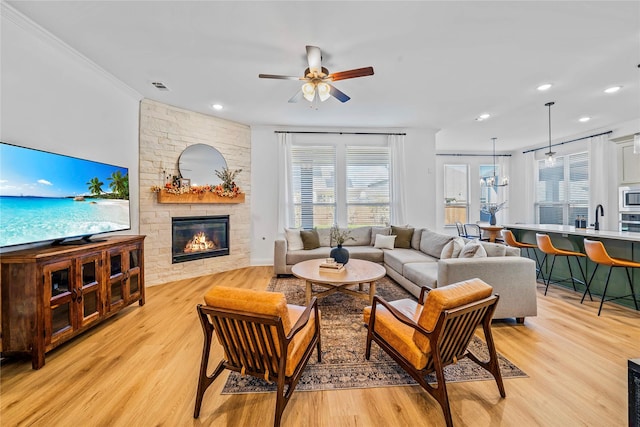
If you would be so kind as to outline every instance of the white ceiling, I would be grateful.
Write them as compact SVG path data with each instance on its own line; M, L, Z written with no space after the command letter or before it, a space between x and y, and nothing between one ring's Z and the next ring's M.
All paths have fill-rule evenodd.
M497 137L498 152L547 143L548 139L548 100L557 102L552 108L552 134L555 141L640 117L640 1L561 2L483 1L453 2L350 2L93 1L8 1L8 3L144 96L158 101L252 125L305 126L338 128L438 128L437 147L439 152L491 150L491 137ZM306 64L305 46L318 45L323 51L323 65L333 72L373 65L376 75L336 82L335 86L353 98L344 105L332 98L313 110L306 101L293 105L286 101L300 89L298 81L258 79L258 73L302 75ZM171 91L160 92L150 84L156 80L165 83ZM604 88L622 84L622 90L612 95L603 94ZM548 81L555 86L543 94L535 87ZM478 123L474 118L487 111L492 118ZM225 106L221 112L210 110L214 102ZM584 114L593 118L586 124L577 121Z

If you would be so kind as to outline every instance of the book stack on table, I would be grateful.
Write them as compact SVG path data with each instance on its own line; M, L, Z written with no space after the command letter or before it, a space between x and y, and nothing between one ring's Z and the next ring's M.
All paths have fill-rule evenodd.
M345 267L342 263L330 262L324 262L319 265L320 272L327 272L338 273L344 271Z

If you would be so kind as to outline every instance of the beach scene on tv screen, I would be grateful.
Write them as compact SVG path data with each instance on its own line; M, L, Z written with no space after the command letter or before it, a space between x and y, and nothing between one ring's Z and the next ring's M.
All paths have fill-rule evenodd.
M0 247L49 240L91 235L130 228L129 207L129 180L127 168L10 145L2 143L0 147Z

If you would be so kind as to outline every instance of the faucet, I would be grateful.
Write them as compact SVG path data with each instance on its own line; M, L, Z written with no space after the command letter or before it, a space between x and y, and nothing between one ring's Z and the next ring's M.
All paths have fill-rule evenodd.
M598 204L596 207L595 212L595 217L594 230L599 230L600 228L598 212L600 212L600 216L604 216L603 208L602 204Z

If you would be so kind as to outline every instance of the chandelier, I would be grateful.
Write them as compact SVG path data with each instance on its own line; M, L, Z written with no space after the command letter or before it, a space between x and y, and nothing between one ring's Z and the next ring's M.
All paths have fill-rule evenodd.
M495 149L496 145L496 136L492 138L493 144L493 175L486 177L482 177L480 181L481 186L492 187L502 187L507 186L509 181L508 177L504 176L498 184L498 179L496 161L496 153Z

